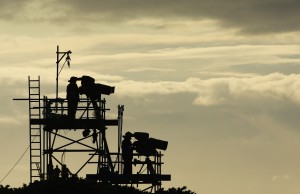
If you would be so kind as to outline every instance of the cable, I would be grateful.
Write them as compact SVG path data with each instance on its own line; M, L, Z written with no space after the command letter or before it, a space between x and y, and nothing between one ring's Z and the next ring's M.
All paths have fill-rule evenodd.
M25 151L14 165L2 179L0 182L0 185L6 178L13 170L21 160L24 156L30 147L31 146L28 146Z
M2 179L0 182L1 185L2 183L13 170L21 160L24 156L30 147L30 145L29 145L21 156L14 165ZM32 141L35 141L33 140L37 137L35 136ZM39 131L38 131L36 135L38 135Z
M60 70L58 74L59 76L64 66L67 61L68 60L66 60Z

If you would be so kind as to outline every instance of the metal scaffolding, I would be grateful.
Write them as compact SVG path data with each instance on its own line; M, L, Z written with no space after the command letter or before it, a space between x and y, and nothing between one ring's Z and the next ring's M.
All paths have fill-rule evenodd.
M124 173L124 159L122 153L123 126L123 119L124 105L118 105L118 111L117 118L113 119L106 119L106 113L110 110L106 106L106 99L101 96L96 99L88 96L80 98L76 111L75 118L70 118L68 111L68 100L64 98L49 98L40 94L41 89L40 78L36 79L32 79L28 76L28 99L13 99L16 100L28 100L29 104L29 127L30 149L30 182L57 179L62 179L75 178L84 175L86 179L101 182L107 182L113 184L123 185L127 184L134 185L145 185L145 187L155 191L161 188L162 181L167 181L171 180L171 175L163 174L161 169L163 164L162 159L163 154L155 149L167 150L167 142L151 138L148 133L138 132L131 135L138 140L132 144L136 147L133 152L133 156L131 162L132 173ZM117 129L114 133L117 137L117 145L112 146L108 141L107 132L113 131L112 126ZM57 55L62 54L69 56L72 51L64 52L60 52L57 48ZM67 154L72 156L71 160L65 160ZM58 58L57 69L59 61L64 57ZM110 151L111 147L117 151ZM58 73L56 82L58 86Z
M156 190L161 187L161 182L170 180L172 176L161 174L161 168L163 163L161 159L163 155L159 152L150 156L134 152L134 157L132 164L136 172L128 175L123 173L124 163L122 159L122 152L121 148L122 138L122 128L124 105L118 105L118 115L116 119L106 119L106 112L110 110L106 108L106 100L102 99L97 102L99 117L95 114L95 109L90 99L86 98L80 100L75 119L70 119L67 115L67 100L62 98L54 99L44 96L41 100L39 93L32 93L33 87L32 83L36 81L29 78L29 90L31 95L29 95L30 113L30 138L31 142L30 155L31 161L30 168L30 180L48 180L55 179L55 166L59 165L61 172L60 178L65 178L78 177L79 173L88 165L96 165L94 173L90 174L86 174L86 179L102 182L109 182L113 184L125 184L138 185L145 184L150 186L148 187ZM77 169L69 169L69 164L64 162L62 158L65 153L78 153L79 157L86 154L87 158ZM117 127L117 141L118 143L116 152L111 152L107 141L106 134L108 127ZM64 168L67 169L67 176L63 177L62 172ZM38 87L33 89L40 91L38 79ZM35 113L31 110L38 111Z

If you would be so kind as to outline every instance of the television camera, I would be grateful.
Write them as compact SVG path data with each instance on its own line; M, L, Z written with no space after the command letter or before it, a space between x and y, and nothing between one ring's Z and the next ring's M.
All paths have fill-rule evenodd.
M137 140L133 143L133 147L136 151L138 153L147 157L151 156L155 156L158 152L157 153L157 149L166 151L165 150L167 149L168 143L169 142L153 138L149 138L149 134L144 132L135 132L132 136L133 137Z
M76 81L81 81L81 85L79 88L79 92L80 94L84 94L89 98L93 100L100 99L101 95L101 94L108 95L114 93L115 89L115 87L113 87L106 85L98 83L95 83L95 79L89 76L84 75L80 78L76 78Z

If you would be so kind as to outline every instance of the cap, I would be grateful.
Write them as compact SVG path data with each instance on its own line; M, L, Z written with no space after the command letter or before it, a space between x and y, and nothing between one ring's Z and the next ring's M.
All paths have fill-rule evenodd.
M72 76L70 79L70 80L67 81L69 82L76 82L77 81L77 77Z
M124 136L123 134L123 138L130 137L132 137L132 133L130 132L126 132Z

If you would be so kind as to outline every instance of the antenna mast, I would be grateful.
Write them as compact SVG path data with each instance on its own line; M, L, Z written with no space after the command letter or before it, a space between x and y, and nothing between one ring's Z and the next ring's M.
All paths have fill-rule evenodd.
M59 75L63 68L66 62L67 62L69 69L70 67L70 60L71 62L70 54L73 53L69 50L65 52L61 52L59 51L59 47L57 44L57 49L56 56L57 54L56 69L56 100L58 97L58 79ZM59 72L59 65L60 61L66 56L65 62L64 63ZM61 57L59 56L62 55Z

